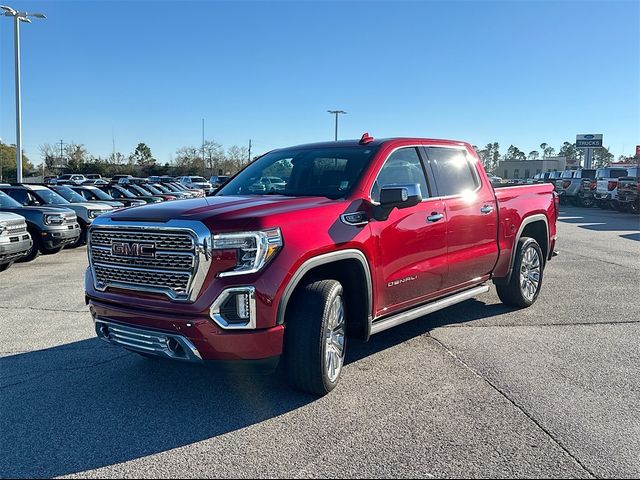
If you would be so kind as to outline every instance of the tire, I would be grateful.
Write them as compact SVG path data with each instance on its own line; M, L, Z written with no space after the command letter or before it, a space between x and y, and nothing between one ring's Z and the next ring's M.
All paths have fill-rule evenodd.
M57 248L46 250L43 249L41 253L44 255L53 255L59 253L65 247L57 247Z
M602 209L608 209L610 208L607 200L598 200L597 202L597 206Z
M544 259L542 251L535 239L527 237L523 237L518 242L511 278L507 285L500 285L496 287L499 298L504 304L519 307L528 307L535 303L542 286L544 265ZM537 284L535 279L537 275Z
M588 197L578 197L578 205L584 208L589 208L593 207L595 203L595 199L591 196L586 196Z
M14 262L8 262L10 263L0 264L0 272L4 272L5 271L9 268L10 268L13 263Z
M301 287L294 295L287 309L284 348L284 365L286 374L292 387L302 391L322 396L332 391L339 382L343 367L346 349L346 319L342 286L337 280L319 280Z
M69 249L74 249L79 247L85 244L87 235L87 228L85 225L81 225L81 232L79 236L76 241L65 246L64 248Z
M32 229L28 229L29 234L31 235L32 241L32 245L31 249L27 251L25 255L18 260L17 259L17 263L24 263L32 261L40 254L41 245L40 240L40 235L36 230Z
M640 202L636 202L638 201L634 202L631 202L629 205L629 212L634 214L638 214L640 210Z
M616 200L612 201L611 202L611 208L617 211L623 212L626 211L626 210L623 203L622 205L619 201Z

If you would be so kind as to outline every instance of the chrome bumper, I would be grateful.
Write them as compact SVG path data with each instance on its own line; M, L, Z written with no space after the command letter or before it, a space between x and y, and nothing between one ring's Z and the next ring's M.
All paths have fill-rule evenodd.
M133 351L170 359L194 362L202 362L202 357L191 341L180 335L172 334L130 326L105 320L97 316L94 321L97 337L111 344Z

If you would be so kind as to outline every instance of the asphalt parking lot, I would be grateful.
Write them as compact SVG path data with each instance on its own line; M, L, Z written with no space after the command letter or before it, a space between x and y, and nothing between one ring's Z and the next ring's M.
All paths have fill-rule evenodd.
M531 309L515 310L500 305L495 291L374 337L369 344L351 344L343 380L333 394L321 399L293 392L274 375L223 374L204 368L144 359L96 340L83 297L82 275L87 263L85 248L14 266L0 276L0 477L76 476L81 477L431 477L639 477L640 468L640 217L616 212L564 207L559 226L561 254L548 265L540 298Z

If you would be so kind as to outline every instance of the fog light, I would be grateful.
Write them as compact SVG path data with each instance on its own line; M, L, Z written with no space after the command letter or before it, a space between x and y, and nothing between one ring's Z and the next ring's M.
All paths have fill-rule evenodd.
M250 316L250 299L248 293L241 293L236 295L236 300L237 312L239 319L248 319Z
M210 311L210 317L223 329L256 329L256 309L255 288L250 285L245 287L235 287L224 290L211 306Z

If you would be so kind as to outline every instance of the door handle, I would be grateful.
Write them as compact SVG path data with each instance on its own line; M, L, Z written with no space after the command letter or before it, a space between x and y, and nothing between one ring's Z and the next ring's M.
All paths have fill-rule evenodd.
M436 222L444 218L444 214L435 212L434 212L429 216L427 217L427 221L430 222Z
M479 210L484 214L488 214L494 211L494 207L489 205L485 205Z

